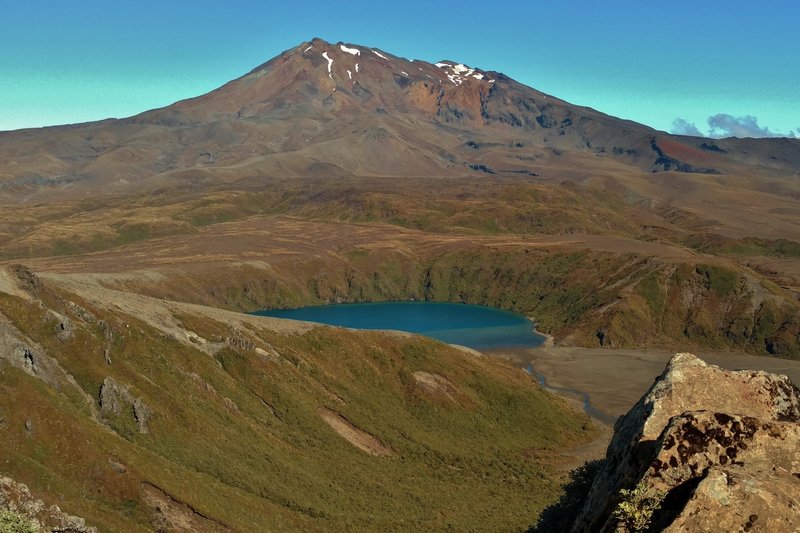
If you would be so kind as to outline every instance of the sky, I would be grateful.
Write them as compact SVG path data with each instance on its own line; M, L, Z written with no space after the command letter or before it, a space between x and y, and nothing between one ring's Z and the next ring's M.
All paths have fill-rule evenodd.
M793 0L672 0L668 2L576 0L485 1L411 0L396 3L356 0L287 2L231 0L126 0L0 0L0 130L5 130L124 117L210 91L282 52L314 37L380 48L396 55L433 62L448 59L504 73L545 93L665 131L721 136L800 135L800 2Z

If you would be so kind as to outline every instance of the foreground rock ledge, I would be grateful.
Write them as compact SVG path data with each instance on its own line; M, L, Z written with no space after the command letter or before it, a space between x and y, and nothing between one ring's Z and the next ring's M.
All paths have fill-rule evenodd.
M48 507L40 500L34 498L26 485L18 483L7 477L0 477L0 513L11 513L19 519L9 524L9 514L4 515L4 520L0 520L0 530L7 531L31 531L73 533L98 533L96 528L87 526L84 519L64 513L55 505Z
M620 490L639 487L666 495L652 519L650 531L800 531L800 390L785 376L758 371L727 371L707 364L691 354L681 353L674 356L650 389L629 412L618 420L605 460L573 525L573 532L613 531L618 527L612 513L620 500Z

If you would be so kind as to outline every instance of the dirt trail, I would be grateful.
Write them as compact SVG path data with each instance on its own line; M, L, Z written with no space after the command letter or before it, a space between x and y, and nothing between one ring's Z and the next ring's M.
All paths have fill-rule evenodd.
M382 443L379 439L367 432L362 430L354 425L341 415L333 411L326 408L320 408L318 412L322 418L333 430L358 449L375 456L389 456L394 454L393 450Z

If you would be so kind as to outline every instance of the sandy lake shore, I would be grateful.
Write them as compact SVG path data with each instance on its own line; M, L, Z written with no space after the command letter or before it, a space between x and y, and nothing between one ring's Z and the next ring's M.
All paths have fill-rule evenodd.
M663 350L618 350L593 348L561 347L547 343L538 348L510 348L486 350L487 355L506 358L526 367L531 364L535 373L545 376L548 386L575 390L589 395L592 406L612 419L625 414L636 401L644 394L664 368L667 362L674 352ZM761 356L726 354L710 354L699 351L694 354L709 363L728 369L752 369L788 375L795 384L800 384L800 361L787 360ZM580 399L576 394L565 393L564 396Z

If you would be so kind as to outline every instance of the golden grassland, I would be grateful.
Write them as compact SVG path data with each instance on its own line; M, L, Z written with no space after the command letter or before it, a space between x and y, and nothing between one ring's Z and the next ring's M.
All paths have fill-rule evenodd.
M282 307L338 301L432 299L493 305L535 316L541 328L569 343L585 346L737 349L757 353L797 357L798 318L796 257L799 245L790 239L724 236L728 223L709 221L675 207L651 206L596 187L526 180L487 182L468 180L386 180L344 179L321 187L318 180L282 180L267 188L189 192L127 197L109 197L2 210L0 233L6 236L0 251L8 263L23 260L35 270L56 275L87 275L109 287L217 307L249 311L265 307Z

